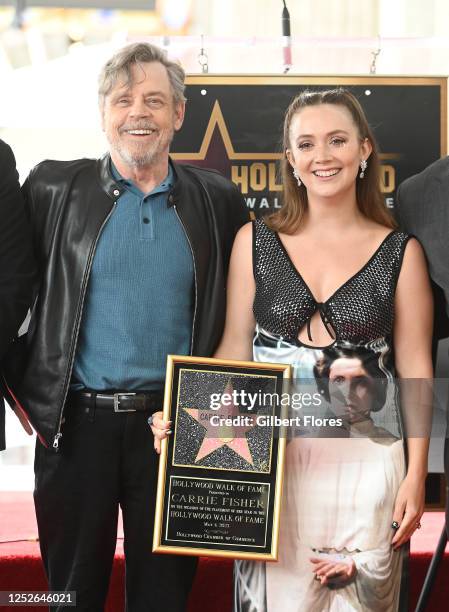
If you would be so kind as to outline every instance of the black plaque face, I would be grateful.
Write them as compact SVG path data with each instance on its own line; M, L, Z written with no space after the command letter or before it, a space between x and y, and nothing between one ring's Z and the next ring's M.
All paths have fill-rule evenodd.
M282 364L266 364L185 357L169 356L165 391L164 418L173 421L173 435L163 443L160 464L153 551L159 552L272 560L276 559L285 439L278 431L282 413L283 385L290 372L289 366Z
M228 547L232 550L236 548L257 548L265 550L267 543L269 516L270 483L238 480L216 480L191 477L170 476L168 496L170 501L170 507L165 536L167 541L207 546L216 543Z

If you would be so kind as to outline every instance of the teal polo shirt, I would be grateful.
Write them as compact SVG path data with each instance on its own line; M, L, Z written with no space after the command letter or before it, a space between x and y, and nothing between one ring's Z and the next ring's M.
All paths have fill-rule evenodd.
M131 181L121 177L113 165L112 174L125 188L98 239L86 295L72 378L72 389L113 390L135 391L161 388L164 382L167 354L189 355L190 351L194 298L194 268L191 250L184 230L173 206L168 206L168 196L174 181L174 173L170 164L167 177L149 193L145 194Z

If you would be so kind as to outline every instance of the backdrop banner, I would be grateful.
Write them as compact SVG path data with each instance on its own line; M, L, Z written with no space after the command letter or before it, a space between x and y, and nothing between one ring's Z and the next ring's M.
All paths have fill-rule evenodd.
M187 103L186 120L180 133L176 135L172 148L172 157L177 161L216 169L234 181L244 195L248 208L258 216L280 207L282 200L282 187L278 173L278 162L283 156L281 145L283 116L291 100L303 89L325 89L344 86L354 93L362 105L379 144L382 166L381 184L387 207L394 208L395 188L406 178L422 170L447 152L447 78L403 77L309 77L287 76L278 77L244 76L188 76L186 89Z

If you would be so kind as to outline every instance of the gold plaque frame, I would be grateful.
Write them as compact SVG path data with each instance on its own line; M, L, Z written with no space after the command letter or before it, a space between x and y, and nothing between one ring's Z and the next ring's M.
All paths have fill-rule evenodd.
M270 391L280 394L291 375L290 365L168 355L163 413L164 419L172 421L173 434L162 442L159 470L153 543L153 552L172 554L236 558L273 561L277 559L280 512L286 439L280 427L273 426L272 419L283 416L283 407L279 405L270 407L271 425L262 433L269 458L267 462L251 463L252 455L250 451L251 434L257 436L260 428L250 426L250 438L246 438L246 433L240 433L241 444L231 432L208 436L212 427L200 423L206 417L209 424L212 420L211 415L223 418L211 409L184 408L185 398L189 397L188 384L195 384L200 390L202 406L207 405L211 387L223 389L223 379L236 380L246 393L246 385L266 384ZM191 434L186 432L186 422L190 422L198 433L198 441L192 444L193 460L178 459L186 454L186 440L190 450ZM234 403L234 418L238 420L252 419L262 413L240 412L240 407ZM199 459L198 443L201 449L206 439L218 448L209 451ZM193 491L192 486L205 490L207 495L182 495L186 491ZM203 391L195 382L195 378L208 381ZM238 449L243 446L249 450L250 456L241 455ZM228 459L234 455L237 465L231 465ZM182 487L182 493L174 493L177 487ZM266 410L266 406L260 406L256 410ZM248 537L241 538L242 529ZM192 512L193 507L201 511ZM176 526L183 525L182 530Z

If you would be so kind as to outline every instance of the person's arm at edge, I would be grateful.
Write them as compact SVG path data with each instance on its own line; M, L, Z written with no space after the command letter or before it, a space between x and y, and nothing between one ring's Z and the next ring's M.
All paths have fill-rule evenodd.
M36 277L35 259L32 250L32 244L31 231L26 213L23 195L20 189L14 156L10 148L7 144L5 151L7 168L4 168L5 174L3 178L0 193L0 203L5 221L0 241L0 259L2 266L1 294L4 294L0 311L2 341L0 349L0 358L4 358L11 343L26 315L27 310L31 305L34 281ZM4 389L13 410L27 434L32 435L33 431L23 411L12 403L9 390L4 381ZM10 303L9 312L6 304Z
M0 293L2 297L0 307L0 359L2 358L24 319L32 299L32 290L35 271L31 240L31 233L28 220L26 216L23 196L20 190L14 155L7 145L4 172L0 187L0 210L2 214L3 221L0 228Z

